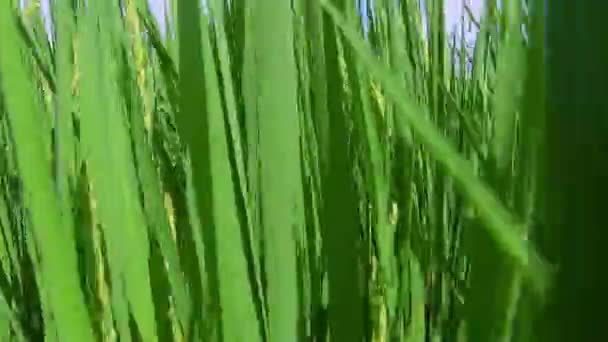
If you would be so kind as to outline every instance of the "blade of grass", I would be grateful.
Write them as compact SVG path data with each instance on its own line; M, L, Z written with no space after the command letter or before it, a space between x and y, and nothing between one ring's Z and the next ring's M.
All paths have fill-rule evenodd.
M80 100L83 112L82 117L82 134L90 167L89 171L93 185L93 193L97 201L100 222L103 227L105 242L107 247L112 289L112 307L115 312L120 338L129 339L131 334L129 324L131 314L137 328L137 332L145 340L156 341L156 330L148 264L149 248L149 240L142 209L137 198L137 178L130 146L130 138L127 123L127 117L120 99L118 76L120 59L115 58L119 45L117 26L119 22L117 4L98 3L83 15L85 30L82 50L83 60L92 61L97 63L84 63L82 70L82 91ZM96 101L100 93L105 100L102 102ZM101 63L102 60L112 61L108 63ZM125 249L125 241L129 247Z
M226 114L222 112L217 66L211 52L212 47L210 41L211 29L203 32L202 46L203 58L205 65L205 86L207 94L207 103L209 131L209 141L211 148L212 183L215 194L213 198L215 209L214 218L219 229L217 231L219 282L221 288L220 293L222 312L222 333L225 340L240 340L259 341L262 327L254 303L255 278L249 275L247 258L256 257L250 250L247 254L245 245L250 245L251 241L240 225L237 209L234 179L240 180L240 186L244 187L242 170L237 163L236 170L232 169L229 158L228 143L228 137L235 139L239 134L236 125L236 112L228 113L227 126L225 121ZM202 16L201 24L202 28L210 28L206 15ZM237 159L241 158L239 148L233 146ZM241 195L246 196L245 188L241 188ZM241 144L237 139L231 142L236 145ZM229 129L234 129L233 134L229 134ZM228 105L228 110L235 110ZM245 224L250 225L246 218ZM247 206L243 209L247 212ZM248 216L246 212L242 215Z
M74 183L75 171L75 143L72 116L73 109L71 85L73 77L73 50L72 46L74 26L74 14L67 0L54 1L54 13L57 36L55 59L56 64L55 71L57 81L55 122L56 166L55 174L60 198L67 202L63 205L70 209L69 196L70 190Z
M351 123L346 107L351 95L348 82L357 80L353 69L351 52L341 47L341 38L328 16L322 13L323 44L325 68L323 77L327 83L321 86L326 87L327 112L316 113L314 118L320 120L316 124L319 129L319 157L321 161L321 204L323 257L327 268L328 319L330 339L338 341L360 341L364 336L363 292L361 286L361 269L360 220L357 196L357 181L353 169L353 153L349 144ZM345 1L334 1L345 14L350 10Z
M204 249L211 282L210 289L211 306L216 309L220 316L222 338L231 341L249 340L257 342L260 338L257 318L254 309L251 285L247 276L247 268L236 204L227 144L227 134L221 105L216 66L212 55L208 32L209 27L205 16L201 14L201 6L195 1L185 1L179 4L180 78L180 112L178 118L178 127L188 147L192 161L193 183L204 233Z
M302 178L301 173L300 130L297 100L297 72L294 51L294 37L292 9L288 2L277 3L271 0L257 1L253 9L252 15L256 52L255 61L257 80L257 95L259 132L261 215L264 232L266 276L269 329L269 341L297 341L298 303L298 290L296 270L296 244L297 232L302 230L304 222Z
M75 245L69 222L58 204L53 186L48 151L50 144L40 126L42 111L29 73L28 66L23 59L24 43L19 37L15 13L7 1L0 4L0 67L7 110L15 143L17 160L24 184L26 202L31 214L33 233L39 245L42 265L42 280L49 294L50 309L53 313L59 337L63 341L93 341L90 319L86 311L84 299L78 283Z
M125 101L130 102L128 106L132 110L129 114L131 132L137 165L138 176L143 197L143 207L152 236L158 243L162 257L167 264L166 269L169 284L174 299L178 322L182 329L186 328L187 320L191 311L191 306L188 299L183 271L179 262L177 247L171 236L169 218L166 210L163 205L160 180L154 164L152 152L145 133L144 118L141 101L136 93L137 89L135 83L134 66L129 62L133 59L126 58L124 62L128 79L124 80L125 86L129 91L125 91Z
M231 67L232 60L228 47L229 42L225 31L224 8L222 1L214 0L210 2L211 17L215 20L209 31L215 33L216 48L218 55L219 68L222 82L221 87L226 113L227 127L231 140L229 144L234 156L233 166L236 170L237 187L241 197L239 200L243 202L243 214L245 223L244 240L249 266L252 280L256 297L256 303L259 319L266 322L265 313L262 307L264 302L261 274L259 245L257 241L260 237L255 235L251 211L250 196L248 191L243 148L241 141L241 127L237 115L237 105Z
M200 16L200 5L195 1L181 1L179 5L175 2L174 18L176 19L179 44L179 80L178 84L179 94L179 110L176 114L177 127L182 140L189 150L191 165L193 185L196 201L196 205L201 222L204 247L204 257L208 282L207 287L211 302L207 304L211 309L212 316L207 318L213 322L214 331L220 329L220 320L217 316L220 306L217 260L218 256L216 236L216 226L213 219L213 201L211 163L208 121L206 114L204 68L203 64ZM194 309L202 305L201 298L194 297ZM198 316L191 319L199 320Z

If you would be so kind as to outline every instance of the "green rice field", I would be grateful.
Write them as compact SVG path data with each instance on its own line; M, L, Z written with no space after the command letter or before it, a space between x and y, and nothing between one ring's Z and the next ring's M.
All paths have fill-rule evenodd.
M166 0L165 19L153 15L147 0L51 0L51 16L42 13L40 1L0 0L0 341L86 342L90 341L333 342L471 342L601 341L594 333L604 331L608 286L599 275L606 272L605 201L608 186L608 54L602 29L607 5L578 2L531 0L486 0L478 17L464 0L372 0L364 10L353 0L193 0ZM452 1L463 10L456 26L447 28L445 6Z

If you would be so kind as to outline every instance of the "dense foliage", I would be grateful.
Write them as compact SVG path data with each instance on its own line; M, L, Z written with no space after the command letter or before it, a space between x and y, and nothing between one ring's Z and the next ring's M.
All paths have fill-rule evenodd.
M2 0L0 8L0 339L31 341L250 341L538 341L534 322L546 301L552 269L534 240L544 223L541 179L545 118L544 1L486 1L482 18L475 18L463 0L463 16L454 32L445 28L444 0L373 0L364 11L347 0L206 0L204 10L198 0L168 0L166 26L161 28L144 0L89 1L52 0L52 33L49 37L36 1L21 9L15 1Z

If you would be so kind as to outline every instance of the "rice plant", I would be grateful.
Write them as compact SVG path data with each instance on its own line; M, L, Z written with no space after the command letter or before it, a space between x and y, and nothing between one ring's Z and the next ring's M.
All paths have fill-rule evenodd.
M599 332L601 313L591 315L574 295L591 304L605 294L597 274L601 274L601 199L605 191L605 103L599 99L606 77L605 54L592 52L591 33L600 45L599 13L581 4L570 18L564 0L546 8L543 0L484 1L483 13L476 17L466 0L292 0L155 0L164 17L154 14L147 0L86 1L82 0L18 1L0 0L0 341L225 341L229 342L346 341L572 341ZM462 11L456 27L447 28L445 8L453 1ZM565 33L578 46L579 58L557 36ZM577 29L559 31L559 20L567 21ZM589 110L583 117L569 115L580 107ZM578 75L567 64L580 63ZM563 141L570 133L574 144Z

